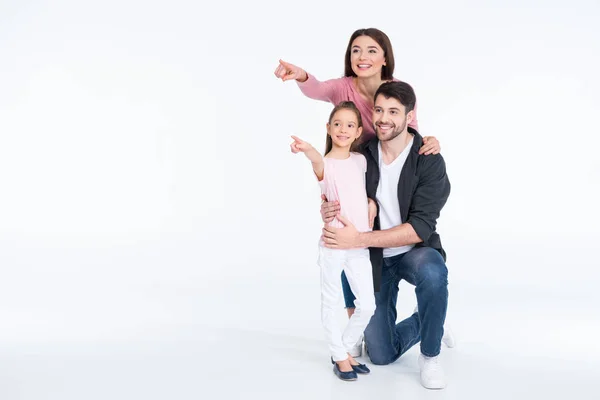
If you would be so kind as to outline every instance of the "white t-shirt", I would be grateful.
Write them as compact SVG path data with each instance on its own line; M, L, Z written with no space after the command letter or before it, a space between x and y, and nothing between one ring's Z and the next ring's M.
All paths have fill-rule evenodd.
M379 183L376 194L379 207L379 211L380 229L383 230L392 228L402 224L398 195L398 184L401 172L410 152L413 142L413 138L399 156L389 164L386 165L383 161L381 143L378 144L380 177ZM404 246L391 248L383 248L383 254L384 258L395 256L409 251L415 245L408 245Z

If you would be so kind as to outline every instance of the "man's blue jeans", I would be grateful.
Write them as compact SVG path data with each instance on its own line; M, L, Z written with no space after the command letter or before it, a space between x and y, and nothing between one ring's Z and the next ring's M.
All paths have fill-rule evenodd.
M434 249L426 247L415 247L408 252L392 257L384 258L380 291L375 293L376 307L375 313L365 331L365 340L368 355L373 363L381 365L392 363L414 345L421 342L421 354L431 357L437 356L440 352L448 300L447 279L447 269L441 254ZM419 312L396 324L397 313L396 306L399 285L401 278L415 286ZM344 276L342 276L346 307L353 307L354 297Z

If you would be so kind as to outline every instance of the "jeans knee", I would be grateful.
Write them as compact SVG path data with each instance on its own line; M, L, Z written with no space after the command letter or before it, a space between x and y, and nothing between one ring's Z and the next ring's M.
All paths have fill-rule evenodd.
M396 357L391 342L388 342L384 335L380 331L374 332L372 326L371 329L367 326L364 336L366 352L372 363L376 365L388 365L395 361Z
M446 288L448 283L447 279L448 275L446 266L444 264L432 263L428 263L422 266L419 270L417 277L419 285L427 287L429 289L442 289Z
M388 356L387 356L378 352L368 352L368 355L371 362L376 365L387 365L395 361Z

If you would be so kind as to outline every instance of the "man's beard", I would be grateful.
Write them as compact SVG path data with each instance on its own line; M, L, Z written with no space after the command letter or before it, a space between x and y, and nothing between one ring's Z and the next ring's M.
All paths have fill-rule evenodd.
M394 128L391 132L386 134L386 135L390 135L389 137L383 138L381 136L378 129L378 126L376 125L375 129L377 136L380 141L390 141L394 139L400 135L404 130L407 124L406 120L400 128L394 126Z

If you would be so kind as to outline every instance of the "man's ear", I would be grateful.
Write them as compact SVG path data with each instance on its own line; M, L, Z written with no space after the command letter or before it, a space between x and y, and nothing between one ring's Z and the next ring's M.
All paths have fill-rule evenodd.
M415 113L414 109L409 112L408 112L406 117L407 123L407 125L411 123L414 119L415 115Z

